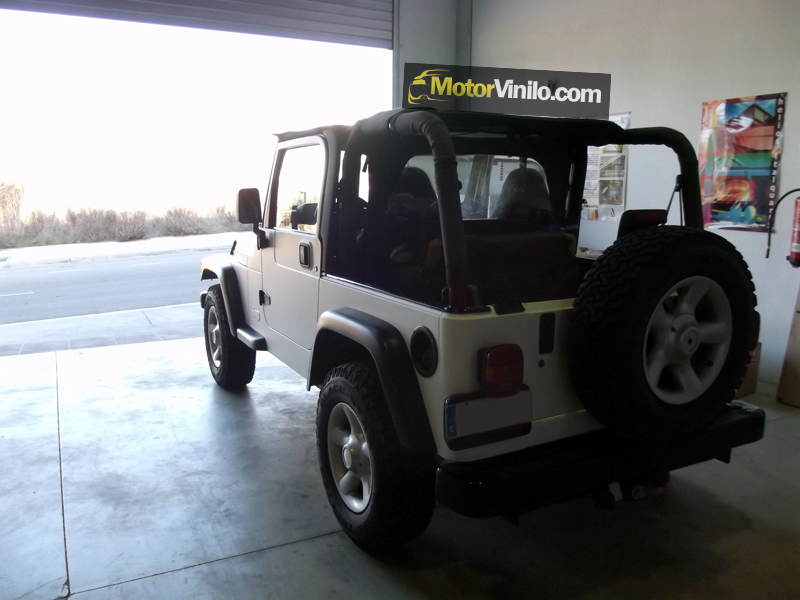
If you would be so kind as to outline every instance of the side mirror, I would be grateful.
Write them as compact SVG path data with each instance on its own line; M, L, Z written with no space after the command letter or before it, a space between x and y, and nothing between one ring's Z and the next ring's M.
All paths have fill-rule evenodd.
M268 239L266 234L261 228L262 216L259 190L256 188L246 188L239 190L237 197L237 218L240 223L245 224L252 224L253 232L257 237L257 248L262 249L268 247Z
M248 188L239 190L237 197L237 217L239 222L245 224L251 224L256 225L260 223L262 219L261 212L260 194L258 188Z
M291 208L292 210L290 220L292 229L297 229L298 225L315 225L317 222L317 203L304 203Z

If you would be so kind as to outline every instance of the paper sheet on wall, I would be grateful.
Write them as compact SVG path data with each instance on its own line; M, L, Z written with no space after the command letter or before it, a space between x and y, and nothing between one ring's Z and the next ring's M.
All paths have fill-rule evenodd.
M588 147L587 167L583 198L588 206L608 206L612 209L603 211L602 220L610 219L616 220L624 209L625 203L627 164L627 146L609 145L601 147ZM631 112L611 114L609 119L624 129L629 129Z

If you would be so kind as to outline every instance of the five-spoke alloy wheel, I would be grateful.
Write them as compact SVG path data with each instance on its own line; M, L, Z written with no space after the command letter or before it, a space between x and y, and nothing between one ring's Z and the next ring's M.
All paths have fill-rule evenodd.
M647 326L647 333L645 338L644 369L651 390L663 401L669 404L678 405L689 403L704 393L716 379L722 368L730 346L732 330L732 314L729 300L720 285L710 278L699 276L684 279L672 287L657 304Z
M207 312L206 325L208 334L207 334L210 358L215 368L219 369L221 365L222 345L221 341L219 320L216 307L211 304Z
M327 432L328 454L331 471L336 482L338 491L347 507L355 513L362 513L367 507L370 501L372 486L372 469L369 445L361 422L353 409L347 403L338 403L333 409L328 420Z
M235 390L240 389L252 381L254 375L256 358L256 351L248 347L231 333L221 289L219 285L215 285L208 289L204 305L204 329L205 343L209 367L214 378L218 385L227 390Z
M434 509L435 481L435 456L412 451L401 444L397 436L380 380L373 363L347 363L334 368L328 374L320 393L317 411L317 446L321 475L331 507L343 529L356 543L370 550L381 550L402 544L420 535L428 525Z

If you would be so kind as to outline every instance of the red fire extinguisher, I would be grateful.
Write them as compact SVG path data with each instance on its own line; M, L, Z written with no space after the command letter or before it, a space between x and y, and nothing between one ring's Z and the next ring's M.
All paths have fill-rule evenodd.
M787 259L794 268L800 267L800 196L796 198L795 205L790 253ZM773 207L769 222L766 258L770 257L771 236L773 229L778 206L782 200L791 194L800 192L800 187L787 192L780 197Z
M792 236L790 249L790 253L787 259L793 267L800 267L800 196L798 196L795 201L795 208L794 212Z

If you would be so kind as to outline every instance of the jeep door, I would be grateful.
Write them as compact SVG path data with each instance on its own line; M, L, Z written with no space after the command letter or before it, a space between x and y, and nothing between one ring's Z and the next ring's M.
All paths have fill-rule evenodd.
M269 327L305 349L312 347L316 330L321 254L321 246L317 229L320 202L323 196L328 151L322 137L306 137L281 143L278 148L267 206L268 237L270 244L262 253L263 290L265 294L264 312Z

